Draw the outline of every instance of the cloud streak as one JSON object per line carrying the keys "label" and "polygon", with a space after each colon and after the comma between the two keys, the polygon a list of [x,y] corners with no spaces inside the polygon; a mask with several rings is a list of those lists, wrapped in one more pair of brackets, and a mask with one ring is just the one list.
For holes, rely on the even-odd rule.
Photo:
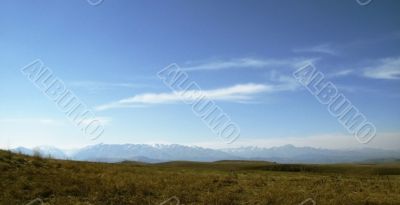
{"label": "cloud streak", "polygon": [[329,78],[335,78],[348,76],[353,74],[354,72],[354,70],[348,69],[344,70],[340,70],[335,72],[330,73],[326,75],[325,76]]}
{"label": "cloud streak", "polygon": [[145,107],[149,105],[162,104],[171,104],[179,102],[182,100],[189,101],[198,99],[195,96],[205,96],[211,100],[221,101],[238,102],[243,103],[250,102],[257,94],[274,92],[288,90],[293,88],[289,86],[279,85],[272,85],[249,83],[247,84],[240,84],[228,87],[221,88],[208,90],[191,90],[175,92],[161,93],[146,93],[140,94],[114,102],[109,103],[97,106],[95,109],[100,111],[114,108],[135,107]]}
{"label": "cloud streak", "polygon": [[288,67],[286,68],[297,68],[303,66],[307,62],[314,61],[314,59],[302,59],[298,58],[286,59],[268,59],[246,58],[236,58],[238,59],[223,60],[200,63],[196,64],[192,63],[189,65],[183,67],[182,69],[186,71],[217,70],[231,69],[246,68],[256,69],[269,68]]}
{"label": "cloud streak", "polygon": [[111,90],[124,88],[129,89],[141,88],[145,87],[149,87],[150,86],[146,84],[134,83],[112,83],[108,82],[90,81],[73,81],[75,82],[66,83],[70,86],[76,88],[80,88],[85,89],[91,91],[98,91]]}
{"label": "cloud streak", "polygon": [[393,80],[397,80],[400,79],[400,57],[395,57],[397,58],[387,58],[378,60],[378,61],[375,66],[368,67],[364,70],[363,74],[365,77],[377,79]]}
{"label": "cloud streak", "polygon": [[334,50],[330,44],[320,44],[322,45],[318,45],[310,47],[303,48],[293,49],[293,52],[298,53],[319,53],[333,55],[338,55],[337,51]]}

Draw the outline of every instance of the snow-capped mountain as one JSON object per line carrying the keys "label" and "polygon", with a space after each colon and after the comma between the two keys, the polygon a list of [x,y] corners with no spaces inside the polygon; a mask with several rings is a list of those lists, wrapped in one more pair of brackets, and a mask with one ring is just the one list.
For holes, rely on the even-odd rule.
{"label": "snow-capped mountain", "polygon": [[73,155],[73,159],[82,160],[90,160],[113,161],[134,160],[140,158],[148,159],[147,161],[153,162],[162,161],[174,161],[178,160],[199,161],[213,161],[233,158],[228,154],[218,150],[208,149],[199,147],[185,146],[175,144],[169,145],[163,145],[159,144],[155,145],[137,144],[109,145],[107,144],[97,144],[99,145],[90,146],[82,149]]}
{"label": "snow-capped mountain", "polygon": [[367,161],[373,159],[400,159],[400,151],[387,150],[364,148],[366,149],[342,150],[337,150],[321,149],[310,147],[297,147],[290,145],[269,148],[251,147],[245,147],[225,149],[212,149],[195,146],[187,146],[175,144],[168,145],[160,144],[153,145],[143,144],[99,144],[88,146],[73,152],[64,152],[61,150],[53,147],[43,146],[32,149],[21,147],[17,148],[12,151],[29,155],[33,155],[35,151],[46,157],[49,156],[60,159],[70,159],[88,161],[115,162],[128,161],[137,161],[153,163],[157,162],[176,161],[182,160],[189,161],[201,161],[236,160],[259,160],[272,161],[282,163],[329,163],[352,162],[358,162]]}
{"label": "snow-capped mountain", "polygon": [[22,147],[18,147],[14,149],[11,149],[12,152],[23,154],[28,155],[33,155],[33,150],[28,148]]}
{"label": "snow-capped mountain", "polygon": [[377,158],[400,158],[400,152],[398,151],[366,148],[362,149],[344,150],[340,150],[322,149],[310,147],[296,147],[292,145],[284,145],[286,146],[274,147],[270,148],[248,147],[237,148],[229,149],[223,149],[223,151],[227,153],[235,156],[239,156],[247,159],[273,161],[283,163],[331,163],[354,162],[359,162]]}
{"label": "snow-capped mountain", "polygon": [[23,147],[19,147],[12,150],[12,151],[23,154],[30,155],[34,155],[35,153],[36,152],[41,154],[39,155],[46,157],[50,157],[58,159],[66,159],[67,157],[67,156],[64,151],[55,147],[49,146],[40,146],[36,147],[32,148],[34,149],[30,149]]}

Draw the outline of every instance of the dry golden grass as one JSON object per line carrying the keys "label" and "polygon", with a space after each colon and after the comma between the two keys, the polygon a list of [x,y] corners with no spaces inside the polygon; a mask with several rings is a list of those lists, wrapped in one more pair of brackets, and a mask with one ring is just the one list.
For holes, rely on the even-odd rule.
{"label": "dry golden grass", "polygon": [[318,204],[350,204],[354,205],[369,204],[400,204],[400,166],[396,164],[374,165],[283,165],[264,162],[226,161],[211,163],[176,162],[151,165],[136,163],[129,163],[113,164],[80,162],[45,159],[38,157],[29,157],[0,151],[0,204],[25,204],[36,198],[40,198],[47,204],[138,204],[142,205],[151,204],[159,204],[175,195],[180,200],[180,204],[219,204],[223,205],[238,204],[299,204],[306,199],[311,198]]}

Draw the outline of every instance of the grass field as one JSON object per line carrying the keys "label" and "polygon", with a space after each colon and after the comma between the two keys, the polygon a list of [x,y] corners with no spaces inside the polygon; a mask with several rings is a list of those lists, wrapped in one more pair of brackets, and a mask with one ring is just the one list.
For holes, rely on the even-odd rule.
{"label": "grass field", "polygon": [[234,204],[300,204],[309,198],[313,199],[303,204],[334,204],[350,204],[354,205],[369,204],[400,204],[400,164],[361,165],[351,164],[323,165],[287,165],[264,162],[234,161],[223,161],[211,163],[181,162],[173,162],[157,164],[145,164],[130,162],[115,164],[66,161],[24,156],[0,150],[0,204],[27,204],[38,197],[46,204],[119,204],[178,204],[177,199],[183,204],[219,204],[223,205]]}

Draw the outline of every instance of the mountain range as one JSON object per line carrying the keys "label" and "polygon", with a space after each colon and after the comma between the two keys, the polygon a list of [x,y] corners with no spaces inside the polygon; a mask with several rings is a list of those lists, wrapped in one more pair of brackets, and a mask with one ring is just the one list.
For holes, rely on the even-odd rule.
{"label": "mountain range", "polygon": [[287,145],[269,148],[253,147],[246,147],[219,149],[213,149],[194,146],[189,146],[174,144],[167,145],[163,144],[147,145],[149,144],[98,144],[89,146],[70,152],[49,146],[42,146],[31,149],[23,147],[19,147],[11,150],[11,151],[24,154],[31,155],[39,154],[44,157],[50,157],[58,159],[67,159],[83,161],[104,162],[136,161],[150,163],[154,163],[172,161],[194,161],[207,162],[223,160],[258,160],[282,163],[337,163],[391,161],[400,159],[400,150],[389,150],[368,148],[356,149],[339,150],[315,148],[311,147],[296,147],[292,145]]}

